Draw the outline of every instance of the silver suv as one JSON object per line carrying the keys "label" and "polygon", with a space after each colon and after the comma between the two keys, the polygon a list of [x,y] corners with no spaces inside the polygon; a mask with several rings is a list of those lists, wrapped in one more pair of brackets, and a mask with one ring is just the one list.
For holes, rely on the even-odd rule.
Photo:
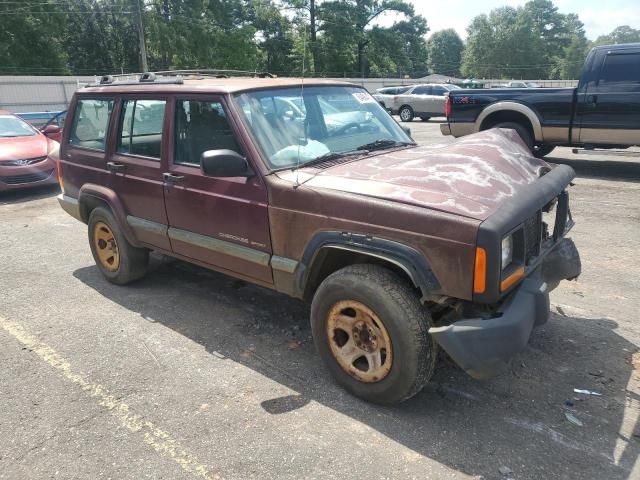
{"label": "silver suv", "polygon": [[403,122],[410,122],[416,117],[420,117],[423,121],[427,121],[431,117],[441,117],[445,116],[445,100],[450,90],[459,89],[462,87],[450,84],[419,84],[412,87],[402,94],[394,97],[394,102],[390,109],[393,114],[398,114]]}

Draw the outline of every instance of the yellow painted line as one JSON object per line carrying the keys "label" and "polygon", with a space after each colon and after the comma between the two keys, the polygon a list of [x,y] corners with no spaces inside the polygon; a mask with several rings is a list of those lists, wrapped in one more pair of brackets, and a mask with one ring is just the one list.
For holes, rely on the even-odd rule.
{"label": "yellow painted line", "polygon": [[29,333],[18,323],[0,317],[0,327],[24,346],[31,350],[52,367],[60,371],[65,379],[78,386],[93,400],[116,417],[122,425],[131,432],[141,434],[144,443],[161,455],[174,461],[184,470],[198,477],[209,480],[222,480],[221,476],[210,471],[209,467],[198,462],[197,458],[187,450],[171,435],[143,417],[133,412],[127,404],[121,401],[108,391],[104,386],[90,381],[80,373],[74,370],[70,362],[52,348]]}

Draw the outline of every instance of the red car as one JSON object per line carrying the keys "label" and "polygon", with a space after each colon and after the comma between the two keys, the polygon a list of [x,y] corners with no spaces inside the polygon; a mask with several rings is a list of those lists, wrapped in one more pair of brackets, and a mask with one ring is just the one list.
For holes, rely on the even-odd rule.
{"label": "red car", "polygon": [[10,112],[0,110],[0,192],[13,189],[39,186],[57,183],[56,169],[59,152],[59,143],[48,137],[60,134],[60,127],[53,125],[48,126],[45,131],[41,132]]}

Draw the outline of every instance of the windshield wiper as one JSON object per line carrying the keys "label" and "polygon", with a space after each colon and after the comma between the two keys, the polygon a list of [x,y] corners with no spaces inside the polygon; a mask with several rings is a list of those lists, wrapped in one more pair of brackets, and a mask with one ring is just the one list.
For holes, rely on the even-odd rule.
{"label": "windshield wiper", "polygon": [[365,150],[369,151],[378,150],[391,147],[399,146],[403,146],[416,145],[416,142],[406,142],[398,141],[391,139],[380,139],[373,142],[359,146],[356,150]]}
{"label": "windshield wiper", "polygon": [[300,165],[302,167],[308,166],[345,157],[357,155],[362,155],[368,153],[365,149],[359,149],[354,150],[350,151],[338,152],[328,152],[319,156]]}

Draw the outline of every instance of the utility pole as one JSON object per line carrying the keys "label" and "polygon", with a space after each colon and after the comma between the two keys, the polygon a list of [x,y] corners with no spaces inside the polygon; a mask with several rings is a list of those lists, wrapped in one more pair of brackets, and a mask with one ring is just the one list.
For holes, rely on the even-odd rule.
{"label": "utility pole", "polygon": [[138,13],[137,20],[138,35],[139,39],[140,59],[141,72],[148,72],[148,67],[147,60],[145,43],[143,22],[142,17],[142,13],[141,2],[144,0],[134,0],[136,3]]}

